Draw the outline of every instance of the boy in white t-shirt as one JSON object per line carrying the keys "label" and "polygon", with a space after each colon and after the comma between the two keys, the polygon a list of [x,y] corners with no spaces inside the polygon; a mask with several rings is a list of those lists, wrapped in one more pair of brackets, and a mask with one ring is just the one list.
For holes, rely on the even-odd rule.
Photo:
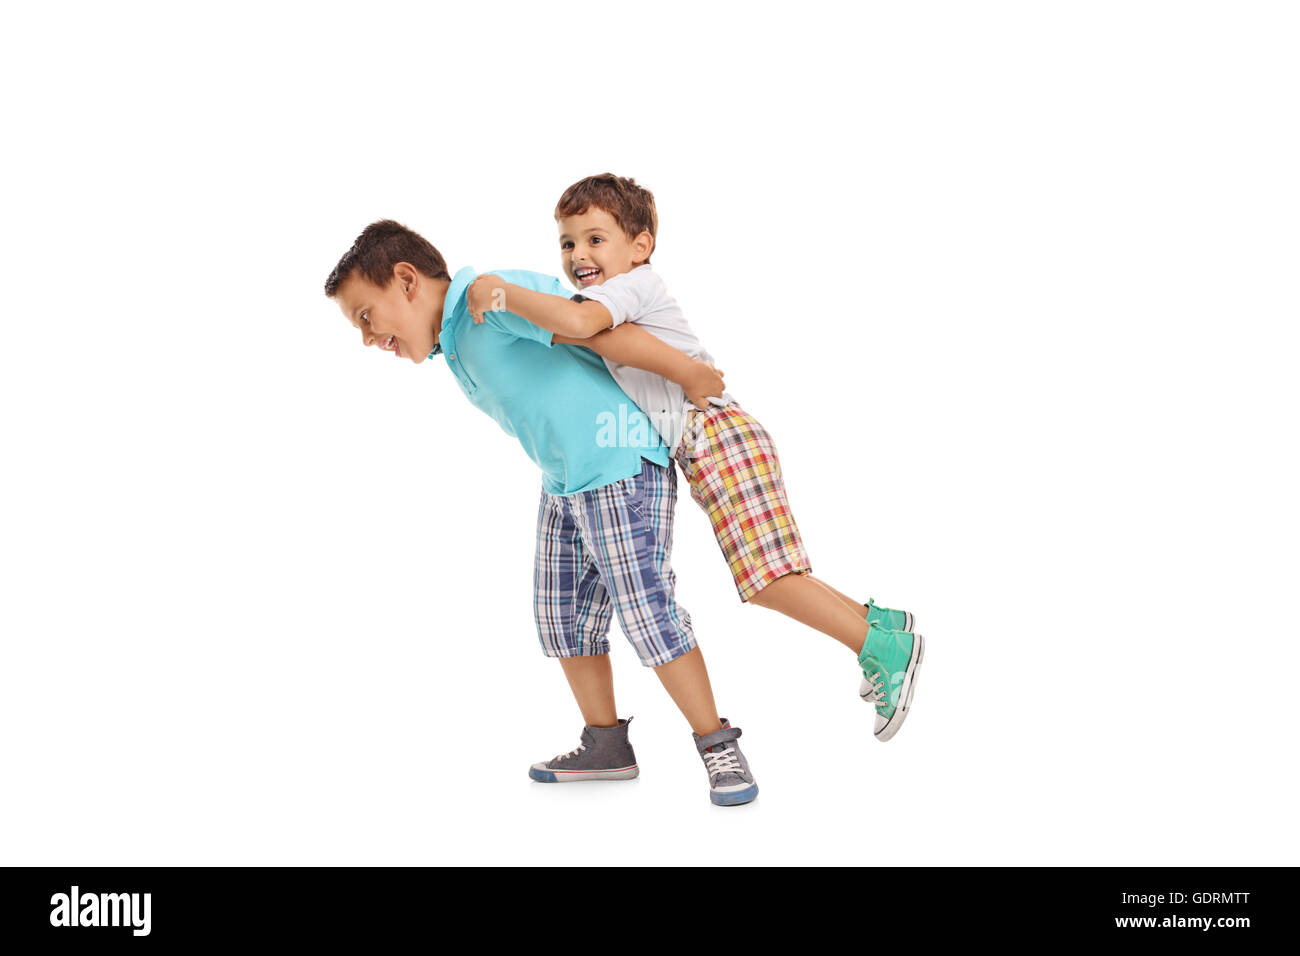
{"label": "boy in white t-shirt", "polygon": [[884,742],[896,733],[908,713],[925,644],[909,613],[857,602],[814,576],[785,494],[777,451],[767,431],[725,392],[717,396],[705,394],[719,381],[717,371],[649,261],[658,227],[653,194],[632,180],[607,173],[582,180],[566,190],[556,207],[564,272],[581,292],[568,301],[510,284],[491,274],[479,276],[469,290],[468,308],[478,323],[486,311],[508,310],[553,333],[553,343],[586,346],[602,356],[617,383],[651,420],[690,484],[692,496],[707,514],[743,601],[775,609],[840,641],[856,654],[862,671],[859,696],[876,707],[875,737]]}

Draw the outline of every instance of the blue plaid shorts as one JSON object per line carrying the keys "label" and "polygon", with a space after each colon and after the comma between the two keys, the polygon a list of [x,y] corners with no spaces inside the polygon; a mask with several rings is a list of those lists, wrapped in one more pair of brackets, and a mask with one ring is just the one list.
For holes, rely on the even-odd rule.
{"label": "blue plaid shorts", "polygon": [[595,489],[564,496],[542,493],[539,511],[534,586],[534,611],[543,652],[550,657],[575,657],[609,653],[610,611],[617,611],[621,627],[645,666],[655,667],[669,662],[696,647],[689,613],[674,600],[675,576],[669,561],[676,496],[676,472],[643,459],[640,474]]}

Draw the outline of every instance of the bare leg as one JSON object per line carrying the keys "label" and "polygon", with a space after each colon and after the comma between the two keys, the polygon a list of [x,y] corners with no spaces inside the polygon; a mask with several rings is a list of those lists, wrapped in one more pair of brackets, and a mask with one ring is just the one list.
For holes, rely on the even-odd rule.
{"label": "bare leg", "polygon": [[664,665],[654,668],[656,674],[696,734],[703,736],[718,730],[721,724],[717,711],[701,650],[697,647]]}
{"label": "bare leg", "polygon": [[586,725],[598,727],[612,727],[618,724],[616,712],[611,664],[608,653],[588,656],[559,658],[563,669]]}
{"label": "bare leg", "polygon": [[847,606],[843,598],[826,585],[804,574],[790,573],[770,583],[750,599],[750,603],[778,611],[841,642],[856,654],[860,653],[868,632],[865,610],[861,616]]}
{"label": "bare leg", "polygon": [[868,608],[839,591],[820,579],[815,578],[810,574],[806,576],[811,580],[815,580],[825,588],[829,590],[845,603],[860,616],[864,618],[868,615]]}

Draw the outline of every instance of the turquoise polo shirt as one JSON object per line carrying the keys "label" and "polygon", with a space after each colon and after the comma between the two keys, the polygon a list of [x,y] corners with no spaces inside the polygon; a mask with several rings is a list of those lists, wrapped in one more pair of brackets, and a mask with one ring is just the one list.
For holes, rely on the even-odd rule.
{"label": "turquoise polo shirt", "polygon": [[[609,374],[602,358],[584,347],[551,347],[552,333],[511,312],[485,312],[485,323],[475,324],[467,308],[467,288],[479,273],[468,267],[456,272],[447,291],[439,340],[430,356],[442,354],[466,397],[520,442],[528,456],[543,470],[543,488],[551,494],[566,495],[599,487],[639,474],[643,458],[667,468],[668,452],[653,429],[637,427],[644,416]],[[506,282],[537,291],[569,298],[558,278],[528,271],[508,270],[491,272]]]}

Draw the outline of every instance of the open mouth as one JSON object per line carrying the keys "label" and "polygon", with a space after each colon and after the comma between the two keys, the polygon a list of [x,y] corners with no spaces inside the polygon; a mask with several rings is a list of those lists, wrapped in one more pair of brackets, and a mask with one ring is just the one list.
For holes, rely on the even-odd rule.
{"label": "open mouth", "polygon": [[400,357],[400,347],[395,335],[385,340],[380,347],[385,350],[392,351],[398,357]]}
{"label": "open mouth", "polygon": [[574,270],[575,277],[580,285],[589,285],[595,282],[600,273],[600,269],[593,267],[582,267]]}

